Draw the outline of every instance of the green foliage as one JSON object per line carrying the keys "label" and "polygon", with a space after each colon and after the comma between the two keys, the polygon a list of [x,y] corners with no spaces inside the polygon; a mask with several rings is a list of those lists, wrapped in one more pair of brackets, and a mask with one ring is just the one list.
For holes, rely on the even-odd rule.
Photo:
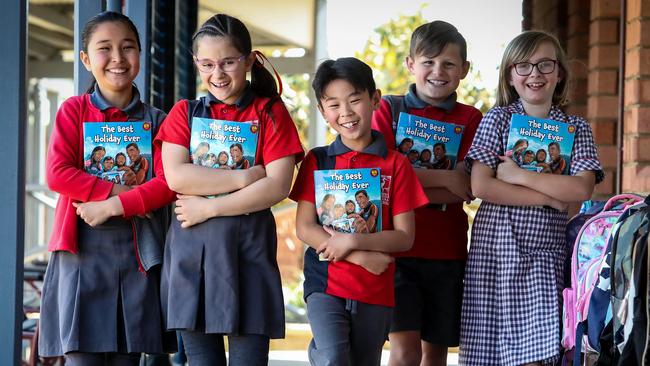
{"label": "green foliage", "polygon": [[310,108],[310,104],[309,93],[311,88],[309,74],[292,74],[290,75],[282,75],[283,91],[282,97],[291,116],[298,129],[301,141],[305,142],[308,141],[308,128]]}
{"label": "green foliage", "polygon": [[[396,19],[392,19],[374,30],[362,52],[354,55],[365,62],[373,68],[376,83],[384,95],[405,93],[412,79],[405,65],[405,60],[409,53],[410,36],[417,27],[428,22],[420,11],[413,15],[401,15]],[[470,71],[467,77],[461,81],[458,89],[459,101],[466,104],[473,105],[484,113],[494,104],[493,92],[482,87],[481,77],[478,72]]]}

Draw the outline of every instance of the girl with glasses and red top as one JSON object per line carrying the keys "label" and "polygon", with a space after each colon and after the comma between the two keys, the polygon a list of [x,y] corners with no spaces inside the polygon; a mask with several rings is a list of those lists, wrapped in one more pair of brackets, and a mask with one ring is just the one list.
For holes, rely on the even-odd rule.
{"label": "girl with glasses and red top", "polygon": [[[284,337],[284,308],[280,277],[276,257],[276,227],[270,207],[288,196],[294,167],[304,156],[295,125],[280,97],[274,78],[262,63],[265,59],[259,52],[251,50],[251,38],[244,24],[231,16],[218,14],[206,21],[194,35],[193,54],[202,82],[209,94],[194,101],[182,100],[173,107],[154,143],[161,146],[164,171],[170,188],[178,193],[175,212],[165,245],[162,281],[162,302],[166,328],[179,330],[191,365],[226,365],[223,336],[228,335],[229,365],[267,365],[268,359],[269,339]],[[190,160],[190,136],[193,117],[253,123],[259,126],[255,165],[247,169],[218,169],[192,164]],[[252,75],[249,82],[246,77],[249,71]],[[210,199],[202,196],[219,195]]]}

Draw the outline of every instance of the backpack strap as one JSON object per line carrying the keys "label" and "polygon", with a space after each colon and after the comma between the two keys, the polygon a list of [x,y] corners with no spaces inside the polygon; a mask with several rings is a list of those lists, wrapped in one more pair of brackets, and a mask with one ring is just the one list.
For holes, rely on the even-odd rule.
{"label": "backpack strap", "polygon": [[201,97],[200,99],[198,99],[188,100],[188,108],[187,112],[188,116],[188,125],[191,132],[192,129],[192,123],[193,117],[203,117],[204,114],[202,110],[203,101]]}
{"label": "backpack strap", "polygon": [[328,156],[328,146],[321,146],[315,148],[311,150],[315,157],[317,162],[317,170],[328,170],[335,169],[336,156]]}
{"label": "backpack strap", "polygon": [[399,120],[399,116],[401,112],[408,113],[408,110],[406,105],[405,96],[403,95],[387,95],[383,97],[389,104],[391,108],[392,120],[392,126],[394,133],[397,129],[398,122]]}

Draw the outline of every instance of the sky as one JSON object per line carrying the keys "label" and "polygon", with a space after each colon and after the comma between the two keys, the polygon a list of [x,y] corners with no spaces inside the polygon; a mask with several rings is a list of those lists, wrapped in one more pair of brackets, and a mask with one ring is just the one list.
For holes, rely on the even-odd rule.
{"label": "sky", "polygon": [[521,31],[522,9],[522,0],[497,0],[493,1],[475,0],[456,0],[450,1],[432,0],[428,1],[412,0],[327,0],[328,53],[330,58],[353,56],[355,52],[362,50],[373,30],[393,18],[397,18],[400,14],[407,15],[415,14],[423,3],[428,4],[421,10],[426,20],[444,20],[456,26],[468,42],[468,59],[473,65],[473,70],[480,70],[486,88],[496,89],[498,74],[497,68],[501,58],[505,45]]}

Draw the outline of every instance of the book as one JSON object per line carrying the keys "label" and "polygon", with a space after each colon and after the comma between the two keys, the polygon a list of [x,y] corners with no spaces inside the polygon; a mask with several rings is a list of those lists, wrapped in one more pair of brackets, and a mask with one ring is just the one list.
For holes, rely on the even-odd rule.
{"label": "book", "polygon": [[512,114],[505,154],[514,160],[521,168],[541,173],[563,174],[568,175],[570,171],[570,163],[576,129],[575,125],[565,122],[538,118],[524,115]]}
{"label": "book", "polygon": [[396,140],[398,143],[397,150],[408,158],[414,168],[431,169],[452,169],[455,167],[462,137],[463,131],[463,126],[434,120],[401,112],[399,117],[396,134]]}
{"label": "book", "polygon": [[[439,169],[450,170],[455,168],[457,161],[464,128],[463,126],[451,123],[439,121],[401,112],[399,117],[396,134],[397,150],[408,158],[414,168],[425,169]],[[442,211],[446,211],[446,204],[431,204],[426,207]]]}
{"label": "book", "polygon": [[381,213],[382,205],[381,177],[379,168],[363,168],[358,169],[314,170],[314,183],[318,220],[321,225],[329,226],[340,232],[351,233],[369,233],[380,232],[382,227],[382,217]]}
{"label": "book", "polygon": [[136,121],[132,122],[83,122],[84,148],[84,170],[88,173],[115,183],[127,185],[139,185],[152,178],[152,123],[143,121]]}
{"label": "book", "polygon": [[240,122],[194,117],[192,121],[190,148],[191,159],[194,164],[213,168],[228,169],[247,169],[255,164],[255,155],[257,147],[259,127],[257,123],[249,122]]}

